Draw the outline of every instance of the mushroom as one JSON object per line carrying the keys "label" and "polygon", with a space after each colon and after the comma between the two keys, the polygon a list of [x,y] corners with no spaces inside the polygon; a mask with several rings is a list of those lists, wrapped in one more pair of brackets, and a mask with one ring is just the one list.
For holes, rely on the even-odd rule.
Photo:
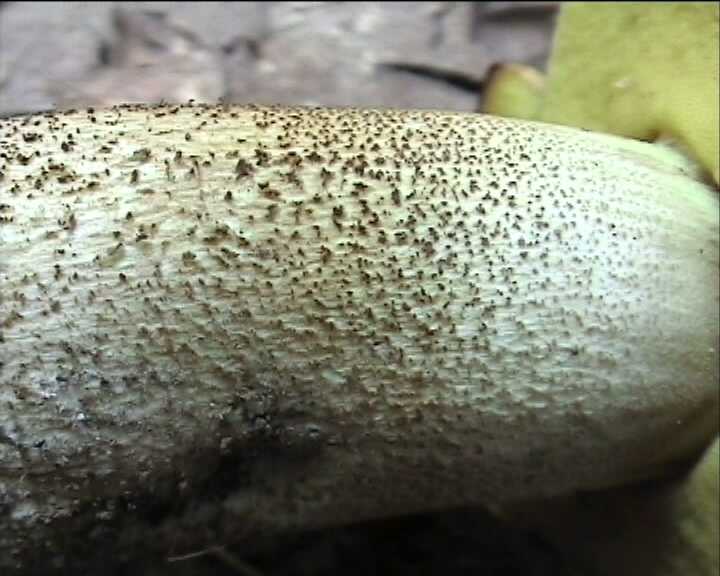
{"label": "mushroom", "polygon": [[[179,500],[199,501],[222,516],[222,536],[229,539],[255,533],[310,527],[465,504],[498,509],[524,501],[610,487],[661,476],[697,457],[718,429],[718,198],[688,161],[671,149],[565,127],[473,114],[443,112],[238,106],[162,105],[48,113],[0,121],[0,502],[0,568],[20,570],[42,549],[51,561],[60,555],[63,532],[85,530],[84,550],[109,545],[103,534],[118,534],[149,498],[161,509]],[[159,550],[181,545],[193,536],[165,529],[151,538]],[[112,546],[130,545],[127,534],[112,538]],[[182,526],[183,513],[165,520]]]}

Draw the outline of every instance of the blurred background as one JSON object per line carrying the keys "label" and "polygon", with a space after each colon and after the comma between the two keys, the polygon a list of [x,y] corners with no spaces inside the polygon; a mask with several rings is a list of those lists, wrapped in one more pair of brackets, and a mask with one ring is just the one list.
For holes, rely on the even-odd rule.
{"label": "blurred background", "polygon": [[130,102],[187,101],[217,102],[219,98],[232,102],[286,103],[320,105],[438,108],[467,111],[476,109],[482,78],[494,62],[522,62],[542,68],[548,56],[556,6],[550,2],[0,2],[0,114],[6,115],[57,108]]}
{"label": "blurred background", "polygon": [[[186,100],[352,106],[408,107],[471,111],[479,108],[483,79],[491,66],[499,62],[519,62],[543,69],[549,53],[557,5],[551,2],[93,2],[0,2],[0,117],[57,108],[110,105],[125,102],[182,102]],[[214,539],[209,527],[207,548],[182,558],[147,558],[104,564],[102,574],[197,574],[279,576],[473,574],[489,576],[560,576],[565,573],[559,555],[537,536],[507,527],[481,510],[465,509],[361,524],[271,539],[253,550]]]}

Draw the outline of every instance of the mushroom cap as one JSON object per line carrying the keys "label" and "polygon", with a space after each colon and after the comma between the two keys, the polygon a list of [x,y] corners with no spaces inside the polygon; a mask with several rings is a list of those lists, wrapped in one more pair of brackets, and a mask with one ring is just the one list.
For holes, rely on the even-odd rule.
{"label": "mushroom cap", "polygon": [[255,526],[304,526],[463,503],[495,504],[609,486],[653,476],[698,452],[718,426],[718,198],[680,154],[653,145],[561,127],[479,115],[446,112],[262,107],[134,106],[0,120],[0,215],[0,311],[2,338],[0,377],[0,458],[13,523],[53,517],[76,501],[161,490],[159,478],[171,478],[171,491],[205,482],[214,469],[202,463],[232,460],[241,469],[234,489],[224,493],[225,509]]}

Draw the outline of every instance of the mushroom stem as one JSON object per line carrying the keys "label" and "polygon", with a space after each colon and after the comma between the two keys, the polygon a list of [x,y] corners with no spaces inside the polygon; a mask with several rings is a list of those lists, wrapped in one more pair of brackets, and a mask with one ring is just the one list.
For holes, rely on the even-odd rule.
{"label": "mushroom stem", "polygon": [[599,493],[587,493],[519,507],[505,513],[506,519],[510,518],[525,529],[539,531],[556,547],[561,550],[571,573],[592,576],[643,574],[649,576],[713,576],[718,574],[720,548],[718,522],[720,515],[718,495],[720,444],[717,438],[693,468],[677,475],[635,486],[616,488]]}
{"label": "mushroom stem", "polygon": [[[44,546],[55,559],[65,532],[100,523],[86,538],[87,547],[119,545],[124,519],[142,517],[148,498],[166,523],[182,526],[183,501],[207,504],[224,538],[466,504],[491,506],[613,486],[658,476],[695,456],[717,430],[718,332],[718,199],[681,155],[652,145],[555,126],[479,115],[425,111],[340,110],[272,107],[133,106],[0,120],[0,504],[0,569],[19,567],[32,547]],[[181,543],[180,529],[152,537],[157,548]]]}

